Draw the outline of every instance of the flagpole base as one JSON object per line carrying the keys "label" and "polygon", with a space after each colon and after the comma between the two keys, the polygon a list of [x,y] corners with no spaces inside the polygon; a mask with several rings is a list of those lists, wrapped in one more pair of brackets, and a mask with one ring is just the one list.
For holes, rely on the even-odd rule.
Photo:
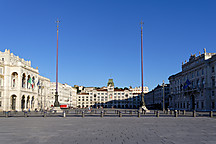
{"label": "flagpole base", "polygon": [[58,92],[56,92],[55,97],[54,107],[60,107],[60,106],[58,99],[58,95],[59,97]]}

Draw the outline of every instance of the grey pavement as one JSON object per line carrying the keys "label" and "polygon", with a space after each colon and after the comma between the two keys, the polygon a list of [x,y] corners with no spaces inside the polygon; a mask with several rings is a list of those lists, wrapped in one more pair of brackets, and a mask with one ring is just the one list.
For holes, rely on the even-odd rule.
{"label": "grey pavement", "polygon": [[180,117],[176,118],[172,117],[162,117],[158,118],[154,117],[144,117],[140,118],[134,117],[124,117],[120,118],[104,117],[105,118],[95,117],[82,118],[76,117],[45,117],[47,118],[39,117],[12,117],[8,118],[0,118],[0,144],[36,144],[40,143],[57,144],[112,144],[144,144],[142,143],[151,144],[183,144],[216,144],[216,118],[201,117],[197,118],[189,117]]}

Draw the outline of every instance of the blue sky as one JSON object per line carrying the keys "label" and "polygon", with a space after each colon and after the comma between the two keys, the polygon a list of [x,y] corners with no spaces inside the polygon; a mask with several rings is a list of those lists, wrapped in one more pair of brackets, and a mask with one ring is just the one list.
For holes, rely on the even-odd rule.
{"label": "blue sky", "polygon": [[39,67],[40,75],[50,78],[51,81],[55,81],[56,45],[56,26],[55,21],[57,17],[61,20],[59,34],[59,82],[74,85],[74,84],[88,86],[103,86],[107,84],[109,78],[113,78],[116,87],[141,86],[140,73],[141,68],[140,59],[140,21],[144,20],[144,77],[145,85],[151,89],[164,80],[168,83],[168,77],[180,71],[182,61],[188,60],[191,53],[197,54],[205,48],[210,52],[216,52],[216,1],[212,0],[140,0],[79,0],[81,1],[65,0],[60,1],[52,0],[7,0],[9,1],[0,0],[0,16],[1,20],[0,25],[1,30],[0,35],[0,51],[4,51],[4,49],[10,49],[14,54],[27,60],[31,60],[34,68]]}

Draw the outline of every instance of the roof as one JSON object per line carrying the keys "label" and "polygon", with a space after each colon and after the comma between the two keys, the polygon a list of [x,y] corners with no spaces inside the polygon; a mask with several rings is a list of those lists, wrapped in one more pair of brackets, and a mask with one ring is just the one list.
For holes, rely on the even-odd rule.
{"label": "roof", "polygon": [[89,93],[80,93],[77,95],[89,95]]}
{"label": "roof", "polygon": [[97,89],[97,91],[107,91],[107,89]]}

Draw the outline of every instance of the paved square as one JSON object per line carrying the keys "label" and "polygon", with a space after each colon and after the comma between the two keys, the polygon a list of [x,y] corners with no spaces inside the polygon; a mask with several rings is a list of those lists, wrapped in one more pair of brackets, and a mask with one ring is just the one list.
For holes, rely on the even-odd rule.
{"label": "paved square", "polygon": [[71,117],[67,118],[57,117],[49,117],[45,118],[41,117],[30,117],[26,118],[20,117],[13,117],[9,118],[0,118],[0,144],[11,144],[15,143],[18,144],[25,144],[29,143],[34,144],[43,143],[64,144],[68,143],[75,144],[107,144],[111,143],[118,144],[156,144],[160,143],[167,144],[180,144],[184,143],[195,144],[193,143],[200,144],[204,143],[207,144],[216,144],[216,118],[176,118],[172,117],[168,118],[162,117],[158,118],[154,117],[148,118],[125,117],[119,118],[112,118],[108,117],[104,118],[95,117],[91,118],[75,118]]}

